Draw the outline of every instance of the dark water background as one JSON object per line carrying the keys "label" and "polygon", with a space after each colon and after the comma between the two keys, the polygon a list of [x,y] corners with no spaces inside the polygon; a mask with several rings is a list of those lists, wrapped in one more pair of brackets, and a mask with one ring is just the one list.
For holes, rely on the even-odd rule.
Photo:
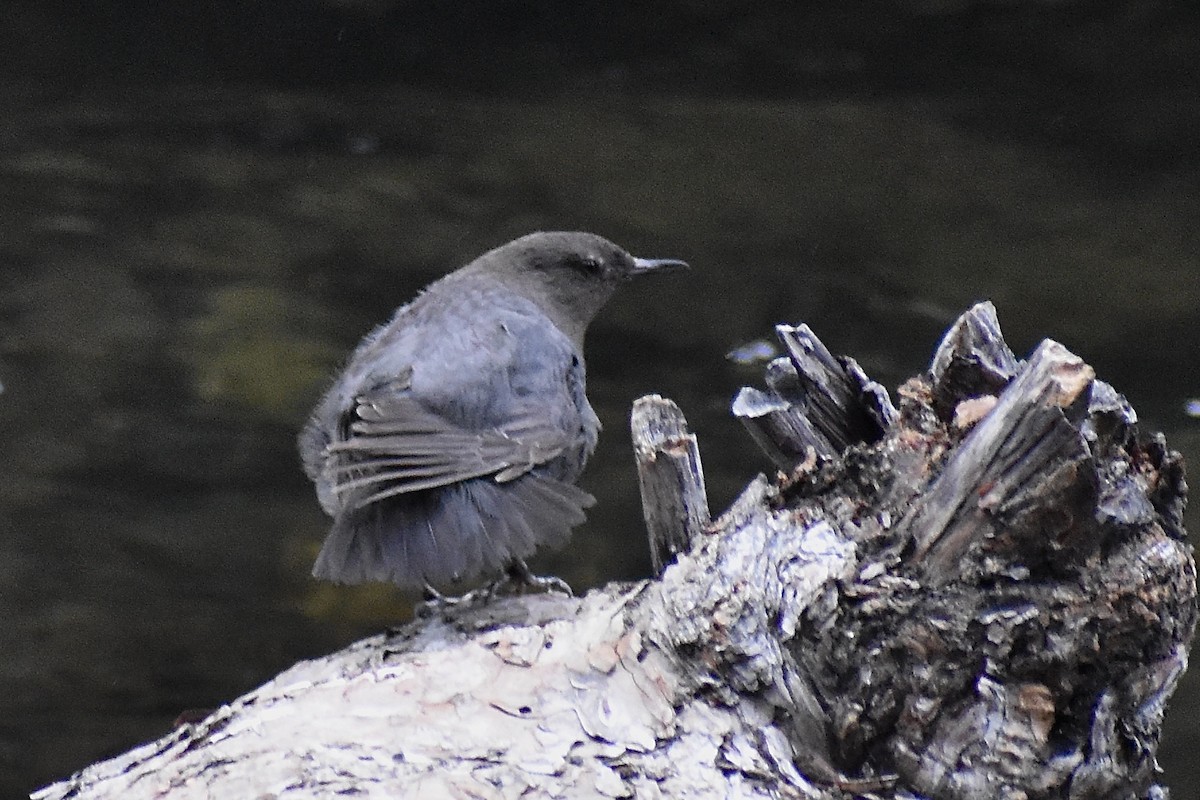
{"label": "dark water background", "polygon": [[[568,551],[537,562],[582,589],[649,571],[626,423],[631,400],[653,390],[678,400],[698,434],[715,512],[766,464],[727,413],[729,397],[759,371],[725,359],[729,349],[770,335],[773,323],[807,321],[835,351],[852,355],[888,386],[923,368],[943,328],[974,300],[992,298],[1012,346],[1021,354],[1049,335],[1081,354],[1193,463],[1200,454],[1200,422],[1185,409],[1200,392],[1200,182],[1199,16],[1191,5],[1163,2],[765,2],[748,16],[732,4],[681,2],[626,9],[603,5],[355,2],[189,4],[10,2],[0,11],[0,630],[0,796],[14,796],[165,731],[184,709],[219,706],[301,658],[325,653],[405,618],[411,599],[384,588],[338,589],[307,578],[326,525],[293,454],[293,435],[333,370],[358,337],[429,280],[529,229],[578,228],[604,233],[640,255],[686,257],[694,272],[646,283],[617,300],[591,330],[589,392],[607,430],[583,482],[600,502]],[[1160,759],[1176,798],[1200,794],[1200,681],[1189,674],[1170,709]]]}

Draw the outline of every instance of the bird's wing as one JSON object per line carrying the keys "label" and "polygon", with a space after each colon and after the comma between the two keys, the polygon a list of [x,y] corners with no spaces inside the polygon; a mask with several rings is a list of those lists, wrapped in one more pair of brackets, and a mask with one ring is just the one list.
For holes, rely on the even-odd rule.
{"label": "bird's wing", "polygon": [[346,422],[345,436],[327,445],[325,469],[335,493],[347,507],[360,508],[390,496],[448,485],[469,479],[492,475],[497,482],[508,482],[561,455],[572,443],[566,434],[532,413],[519,414],[505,424],[480,430],[466,429],[429,408],[411,392],[406,382],[393,381],[360,394]]}

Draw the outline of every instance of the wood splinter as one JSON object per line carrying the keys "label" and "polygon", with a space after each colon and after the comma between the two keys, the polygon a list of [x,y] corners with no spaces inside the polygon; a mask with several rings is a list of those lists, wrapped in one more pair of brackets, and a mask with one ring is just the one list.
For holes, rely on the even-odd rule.
{"label": "wood splinter", "polygon": [[687,552],[698,535],[710,522],[710,514],[696,437],[689,431],[683,413],[674,402],[657,395],[647,395],[635,401],[631,417],[631,428],[643,507],[654,573],[659,576],[680,552]]}

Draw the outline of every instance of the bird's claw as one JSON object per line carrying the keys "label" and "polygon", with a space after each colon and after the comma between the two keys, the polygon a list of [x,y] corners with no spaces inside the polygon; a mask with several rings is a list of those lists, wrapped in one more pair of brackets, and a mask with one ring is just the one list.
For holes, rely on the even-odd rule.
{"label": "bird's claw", "polygon": [[555,576],[536,576],[531,574],[524,577],[521,589],[531,589],[541,593],[550,593],[555,592],[563,594],[569,597],[574,597],[573,590],[566,581]]}
{"label": "bird's claw", "polygon": [[571,587],[563,580],[555,576],[537,576],[531,573],[527,565],[521,560],[516,560],[507,568],[505,576],[487,587],[486,591],[489,595],[508,594],[520,595],[532,591],[540,593],[560,593],[570,597],[575,597]]}
{"label": "bird's claw", "polygon": [[441,611],[446,611],[462,604],[467,597],[457,597],[441,593],[430,584],[426,582],[422,588],[422,600],[415,605],[414,616],[418,618],[427,618]]}

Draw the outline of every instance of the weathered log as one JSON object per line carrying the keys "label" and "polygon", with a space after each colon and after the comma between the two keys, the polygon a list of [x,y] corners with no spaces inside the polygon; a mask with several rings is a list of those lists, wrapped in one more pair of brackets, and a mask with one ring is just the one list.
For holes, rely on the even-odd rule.
{"label": "weathered log", "polygon": [[[46,788],[36,798],[326,797],[336,794],[388,797],[844,797],[843,789],[881,798],[1162,798],[1153,780],[1163,709],[1186,664],[1197,613],[1195,567],[1181,520],[1186,491],[1181,460],[1159,436],[1141,440],[1130,405],[1060,344],[1044,342],[1025,363],[1008,353],[989,304],[970,310],[946,335],[928,375],[911,379],[898,391],[899,409],[849,359],[836,359],[805,329],[780,326],[791,357],[767,378],[775,412],[803,417],[832,447],[795,462],[773,482],[759,475],[726,513],[703,529],[669,488],[689,466],[644,495],[676,508],[651,524],[663,569],[653,580],[606,586],[578,599],[553,594],[499,598],[476,592],[456,603],[428,606],[420,619],[325,658],[303,663],[203,720]],[[639,453],[667,453],[688,435],[677,409],[666,415],[674,433],[635,422]]]}

